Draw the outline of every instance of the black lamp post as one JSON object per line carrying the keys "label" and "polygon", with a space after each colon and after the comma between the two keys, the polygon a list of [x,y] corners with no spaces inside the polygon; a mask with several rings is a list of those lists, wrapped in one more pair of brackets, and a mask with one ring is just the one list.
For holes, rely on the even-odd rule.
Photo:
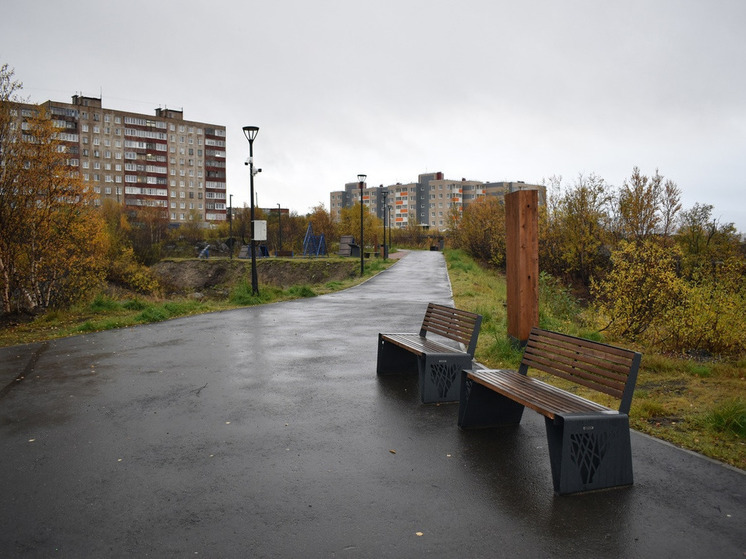
{"label": "black lamp post", "polygon": [[277,204],[278,208],[278,255],[279,257],[279,253],[282,249],[282,241],[281,220],[281,207],[280,203]]}
{"label": "black lamp post", "polygon": [[358,177],[360,192],[360,243],[359,241],[360,249],[360,266],[361,264],[360,272],[361,278],[364,274],[364,245],[363,234],[364,236],[363,221],[364,217],[363,216],[363,191],[364,185],[366,178],[366,174],[358,174],[357,179]]}
{"label": "black lamp post", "polygon": [[254,233],[254,220],[255,216],[254,199],[254,176],[255,174],[253,162],[253,142],[258,132],[259,128],[255,126],[243,126],[243,132],[249,143],[249,158],[246,163],[250,168],[250,195],[251,199],[250,208],[251,232],[251,239],[250,243],[251,257],[252,291],[252,295],[259,295],[256,263],[256,259]]}
{"label": "black lamp post", "polygon": [[229,231],[230,231],[229,235],[230,241],[229,239],[230,248],[229,246],[230,252],[230,259],[234,258],[233,257],[233,247],[232,224],[232,198],[233,194],[229,194],[229,217],[228,215],[229,222]]}
{"label": "black lamp post", "polygon": [[388,215],[388,221],[389,241],[388,245],[390,248],[391,244],[391,207],[387,205],[386,211]]}
{"label": "black lamp post", "polygon": [[380,185],[381,191],[381,195],[383,199],[383,247],[383,254],[384,260],[388,260],[388,247],[386,241],[386,234],[387,212],[387,207],[386,203],[387,195],[387,191],[383,190],[383,185]]}

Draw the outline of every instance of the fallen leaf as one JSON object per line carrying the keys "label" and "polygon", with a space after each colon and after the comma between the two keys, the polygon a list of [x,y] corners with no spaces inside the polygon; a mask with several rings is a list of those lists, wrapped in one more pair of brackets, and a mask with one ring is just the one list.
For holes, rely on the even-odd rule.
{"label": "fallen leaf", "polygon": [[416,532],[416,536],[420,537],[424,535],[424,533],[422,532]]}
{"label": "fallen leaf", "polygon": [[396,454],[396,451],[392,449],[391,449],[388,451],[392,454]]}

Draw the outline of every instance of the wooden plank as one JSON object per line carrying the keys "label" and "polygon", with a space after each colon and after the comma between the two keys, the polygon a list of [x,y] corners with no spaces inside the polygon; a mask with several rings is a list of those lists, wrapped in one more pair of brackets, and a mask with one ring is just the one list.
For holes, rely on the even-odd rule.
{"label": "wooden plank", "polygon": [[421,332],[429,332],[449,338],[464,344],[467,348],[473,339],[477,325],[479,321],[479,315],[458,309],[429,303],[422,326]]}
{"label": "wooden plank", "polygon": [[636,354],[632,351],[567,335],[535,328],[531,332],[524,355],[522,365],[530,367],[609,395],[621,400],[632,369]]}
{"label": "wooden plank", "polygon": [[606,412],[613,411],[604,406],[558,388],[534,378],[525,376],[510,370],[474,370],[467,374],[469,378],[551,419],[560,413]]}
{"label": "wooden plank", "polygon": [[390,334],[382,334],[382,339],[405,349],[407,349],[418,355],[428,353],[461,354],[466,353],[458,349],[429,339],[425,337],[421,337],[416,334]]}

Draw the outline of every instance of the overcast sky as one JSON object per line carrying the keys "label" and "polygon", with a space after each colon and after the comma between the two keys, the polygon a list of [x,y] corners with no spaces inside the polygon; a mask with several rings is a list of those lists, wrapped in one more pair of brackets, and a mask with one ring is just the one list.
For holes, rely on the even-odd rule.
{"label": "overcast sky", "polygon": [[260,207],[288,207],[302,215],[321,202],[329,209],[329,193],[366,172],[369,185],[414,182],[419,173],[441,171],[450,179],[535,182],[559,174],[567,186],[591,172],[619,187],[637,165],[645,175],[658,171],[679,185],[686,209],[696,202],[714,205],[713,217],[746,231],[746,0],[566,0],[210,0],[127,0],[3,0],[0,9],[0,63],[8,62],[24,85],[23,95],[33,102],[68,101],[74,93],[103,98],[104,107],[152,114],[156,107],[183,108],[185,119],[227,126],[227,187],[236,207],[248,202],[247,143],[240,128],[247,124],[261,127],[254,145],[255,164],[264,170],[254,181]]}

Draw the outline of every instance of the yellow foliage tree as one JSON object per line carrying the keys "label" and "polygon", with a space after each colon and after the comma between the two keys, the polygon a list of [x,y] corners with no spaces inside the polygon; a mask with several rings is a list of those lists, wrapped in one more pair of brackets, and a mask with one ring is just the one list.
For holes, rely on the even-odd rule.
{"label": "yellow foliage tree", "polygon": [[21,120],[15,93],[22,85],[12,80],[13,73],[5,64],[0,71],[0,227],[3,233],[0,242],[0,276],[3,312],[25,309],[29,310],[67,305],[83,296],[103,278],[105,268],[103,256],[106,252],[107,240],[100,214],[92,205],[91,194],[84,186],[75,170],[68,166],[64,147],[57,138],[57,131],[48,115],[39,113]]}

